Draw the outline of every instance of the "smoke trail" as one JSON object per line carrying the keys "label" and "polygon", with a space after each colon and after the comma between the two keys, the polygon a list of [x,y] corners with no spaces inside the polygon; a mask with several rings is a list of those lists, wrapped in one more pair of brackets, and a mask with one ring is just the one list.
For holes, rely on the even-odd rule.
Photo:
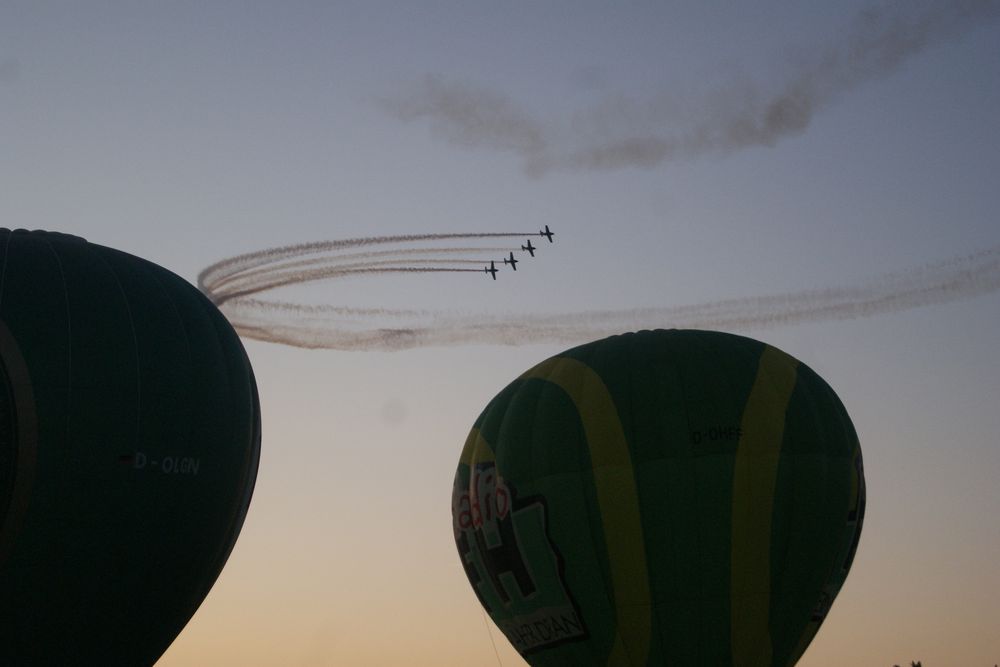
{"label": "smoke trail", "polygon": [[345,277],[350,275],[367,274],[412,273],[458,273],[471,272],[480,273],[480,269],[442,267],[396,266],[381,266],[387,262],[375,262],[368,264],[357,264],[340,267],[334,267],[310,271],[282,274],[242,288],[229,290],[223,295],[212,295],[213,302],[220,306],[231,300],[249,296],[281,287],[332,278]]}
{"label": "smoke trail", "polygon": [[[264,279],[279,272],[296,270],[351,260],[371,259],[389,257],[395,257],[401,259],[408,257],[424,257],[439,254],[459,254],[494,252],[504,253],[518,249],[506,246],[496,247],[443,247],[409,248],[318,256],[305,259],[277,263],[232,272],[221,277],[217,276],[211,281],[211,289],[214,294],[224,293],[227,288],[234,283],[244,284],[247,280]],[[435,261],[445,262],[478,263],[489,260],[441,259]],[[424,259],[415,261],[429,261]]]}
{"label": "smoke trail", "polygon": [[[338,256],[323,258],[329,266],[285,268],[297,255],[315,255],[320,247],[336,250],[363,244],[333,241],[262,251],[212,265],[216,282],[202,281],[203,290],[217,303],[243,337],[301,347],[346,350],[402,350],[416,347],[485,344],[578,343],[627,330],[672,327],[749,331],[801,323],[853,319],[900,311],[992,293],[1000,289],[1000,246],[879,276],[860,284],[677,306],[542,314],[482,314],[414,309],[354,308],[330,305],[305,305],[250,297],[269,290],[310,281],[355,275],[400,272],[482,272],[478,269],[391,265],[398,261],[414,261],[407,248],[374,253],[351,253],[346,263],[337,264]],[[211,286],[228,278],[224,268],[251,265],[258,271],[248,283],[213,293]],[[275,257],[276,272],[269,272],[266,257]],[[446,235],[450,238],[462,238],[467,235]]]}
{"label": "smoke trail", "polygon": [[276,261],[372,245],[395,244],[466,239],[507,238],[537,236],[536,232],[487,232],[483,233],[458,233],[403,235],[370,237],[306,243],[269,249],[245,254],[222,260],[205,268],[198,274],[198,287],[207,294],[211,294],[219,281],[258,267],[273,265]]}
{"label": "smoke trail", "polygon": [[539,175],[551,170],[606,170],[627,167],[650,168],[667,161],[735,151],[754,146],[772,146],[784,138],[804,132],[816,114],[862,84],[889,75],[910,58],[935,45],[954,38],[976,26],[1000,16],[999,0],[939,0],[927,3],[899,2],[867,10],[859,14],[844,33],[801,60],[784,82],[772,89],[750,83],[734,85],[711,94],[685,121],[676,117],[677,97],[666,92],[645,101],[620,100],[575,114],[561,122],[542,122],[501,94],[468,85],[429,77],[411,94],[380,101],[381,107],[401,121],[427,120],[433,133],[456,145],[510,152],[520,157],[528,175]]}
{"label": "smoke trail", "polygon": [[[201,271],[198,277],[199,288],[219,306],[227,301],[284,286],[360,273],[398,271],[443,272],[477,271],[473,269],[419,267],[414,265],[428,263],[428,258],[418,259],[419,255],[450,254],[482,250],[453,247],[443,248],[395,248],[384,251],[368,251],[345,253],[341,251],[376,245],[399,245],[446,240],[527,237],[537,233],[485,232],[480,233],[425,234],[370,237],[317,242],[267,249],[222,260]],[[452,258],[432,258],[435,264],[478,263],[488,260]],[[376,258],[385,258],[377,261],[357,262],[351,261]],[[503,251],[518,249],[503,247]]]}

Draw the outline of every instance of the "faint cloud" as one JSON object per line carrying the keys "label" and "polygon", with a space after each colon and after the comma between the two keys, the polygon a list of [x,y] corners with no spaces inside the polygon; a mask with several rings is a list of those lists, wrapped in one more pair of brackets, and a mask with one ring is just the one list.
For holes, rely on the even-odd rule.
{"label": "faint cloud", "polygon": [[607,89],[609,82],[609,78],[607,72],[599,66],[595,65],[587,65],[576,68],[570,77],[570,81],[573,86],[584,91],[592,92]]}
{"label": "faint cloud", "polygon": [[19,80],[21,71],[20,61],[16,58],[0,59],[0,84],[9,84]]}
{"label": "faint cloud", "polygon": [[380,410],[380,420],[385,424],[392,427],[398,427],[404,423],[408,415],[408,411],[404,402],[397,397],[393,397],[384,402]]}

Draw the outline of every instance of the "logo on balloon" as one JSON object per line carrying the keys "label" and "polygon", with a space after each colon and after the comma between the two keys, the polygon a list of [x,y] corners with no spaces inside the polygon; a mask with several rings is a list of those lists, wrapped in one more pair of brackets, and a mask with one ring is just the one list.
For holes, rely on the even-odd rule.
{"label": "logo on balloon", "polygon": [[519,498],[491,462],[478,462],[470,468],[467,483],[457,476],[452,501],[453,528],[458,549],[465,571],[480,602],[518,651],[523,654],[571,641],[584,640],[589,636],[577,606],[565,585],[563,560],[548,534],[547,507],[542,495]]}
{"label": "logo on balloon", "polygon": [[457,540],[459,531],[475,529],[481,529],[485,522],[501,521],[507,519],[511,501],[509,489],[495,468],[495,464],[491,463],[478,466],[472,476],[468,491],[456,491],[458,503],[453,509],[454,528]]}

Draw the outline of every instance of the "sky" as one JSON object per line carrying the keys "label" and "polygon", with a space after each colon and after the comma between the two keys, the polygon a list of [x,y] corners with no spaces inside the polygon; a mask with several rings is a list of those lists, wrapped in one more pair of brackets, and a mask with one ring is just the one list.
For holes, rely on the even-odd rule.
{"label": "sky", "polygon": [[[298,244],[399,235],[531,233],[548,224],[557,236],[512,272],[502,264],[496,282],[480,272],[341,273],[254,294],[284,307],[221,304],[236,326],[258,317],[256,330],[241,329],[262,397],[263,443],[256,491],[240,538],[213,591],[157,665],[523,665],[478,607],[455,552],[449,513],[452,477],[469,427],[489,400],[521,372],[574,343],[638,327],[705,326],[753,336],[797,356],[832,384],[853,418],[864,450],[868,497],[864,531],[851,574],[801,665],[858,664],[992,665],[1000,659],[995,603],[1000,590],[1000,353],[1000,224],[1000,3],[993,1],[838,2],[832,3],[681,1],[669,3],[260,2],[0,2],[0,225],[68,232],[157,262],[196,284],[206,268],[232,257]],[[346,344],[343,332],[377,329],[387,320],[459,332],[400,344]],[[448,257],[500,260],[499,248],[524,242],[518,236],[449,241],[450,247],[491,248]]]}

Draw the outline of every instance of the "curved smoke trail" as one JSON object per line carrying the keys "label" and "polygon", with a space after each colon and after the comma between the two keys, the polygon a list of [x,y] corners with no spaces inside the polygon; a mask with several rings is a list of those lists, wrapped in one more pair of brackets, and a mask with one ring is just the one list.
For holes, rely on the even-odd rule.
{"label": "curved smoke trail", "polygon": [[443,241],[463,239],[475,239],[525,237],[538,235],[533,232],[519,233],[464,233],[418,234],[370,237],[313,242],[263,250],[228,258],[215,263],[201,271],[198,277],[199,287],[204,291],[209,290],[221,280],[255,268],[274,265],[276,261],[325,253],[335,253],[345,249],[375,245]]}
{"label": "curved smoke trail", "polygon": [[[212,281],[211,286],[213,294],[220,294],[230,289],[233,284],[245,285],[255,280],[266,281],[268,276],[280,271],[293,271],[308,267],[318,267],[336,261],[370,259],[386,257],[394,258],[430,256],[437,254],[459,254],[494,252],[506,252],[513,248],[503,247],[430,247],[426,248],[412,248],[342,254],[335,257],[321,256],[286,262],[282,262],[246,270],[219,277]],[[434,260],[434,261],[447,262],[489,262],[489,260],[447,259]],[[416,261],[430,261],[424,258]]]}
{"label": "curved smoke trail", "polygon": [[[483,263],[491,261],[465,258],[433,258],[435,254],[450,254],[490,250],[485,248],[437,247],[415,247],[395,248],[383,251],[343,252],[344,250],[379,245],[398,245],[466,239],[526,238],[537,234],[517,232],[489,232],[483,233],[417,234],[370,237],[307,243],[262,250],[219,261],[202,270],[198,277],[199,288],[220,306],[228,301],[289,285],[360,273],[411,272],[470,272],[479,270],[437,266],[415,266],[427,264],[452,264]],[[500,251],[513,251],[520,247],[500,247]]]}
{"label": "curved smoke trail", "polygon": [[[363,246],[474,238],[485,235],[447,234],[343,240],[272,249],[224,260],[209,267],[199,277],[200,288],[218,305],[243,337],[301,347],[347,350],[399,350],[417,347],[468,344],[517,345],[539,343],[577,343],[628,330],[648,328],[697,328],[747,331],[801,323],[860,318],[921,307],[990,293],[1000,289],[1000,246],[879,276],[858,284],[677,306],[522,315],[470,314],[419,309],[357,308],[329,305],[305,305],[254,297],[279,287],[353,275],[398,272],[482,272],[478,269],[415,265],[418,261],[466,263],[475,259],[423,257],[428,253],[460,253],[482,248],[405,248],[381,251],[340,253]],[[522,237],[526,234],[487,234],[493,237]]]}

